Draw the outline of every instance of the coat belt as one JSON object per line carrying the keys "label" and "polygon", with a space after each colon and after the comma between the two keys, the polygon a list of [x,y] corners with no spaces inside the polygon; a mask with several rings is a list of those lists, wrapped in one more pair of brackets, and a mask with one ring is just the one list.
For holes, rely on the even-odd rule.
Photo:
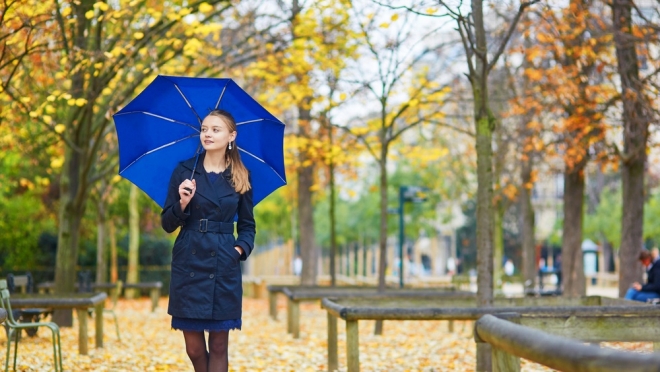
{"label": "coat belt", "polygon": [[234,234],[234,223],[230,223],[224,222],[214,221],[206,219],[201,219],[197,221],[187,221],[182,227],[182,229],[189,230],[206,233],[208,232],[213,233]]}

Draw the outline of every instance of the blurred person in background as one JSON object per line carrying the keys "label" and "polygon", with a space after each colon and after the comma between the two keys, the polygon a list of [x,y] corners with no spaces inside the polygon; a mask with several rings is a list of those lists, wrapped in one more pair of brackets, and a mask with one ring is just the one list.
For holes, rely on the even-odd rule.
{"label": "blurred person in background", "polygon": [[647,284],[643,285],[637,282],[633,283],[624,298],[630,300],[645,302],[651,299],[655,299],[660,298],[660,264],[657,260],[654,261],[650,251],[642,250],[639,255],[638,258],[646,270],[647,274]]}

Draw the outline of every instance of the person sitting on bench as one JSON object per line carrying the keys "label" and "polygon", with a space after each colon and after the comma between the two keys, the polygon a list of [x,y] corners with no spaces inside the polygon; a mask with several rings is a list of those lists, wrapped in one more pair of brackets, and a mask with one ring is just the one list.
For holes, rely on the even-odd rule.
{"label": "person sitting on bench", "polygon": [[630,300],[645,302],[652,299],[656,299],[660,298],[660,260],[653,261],[651,253],[645,250],[644,250],[639,253],[638,259],[647,270],[647,284],[643,285],[637,282],[633,283],[624,298]]}

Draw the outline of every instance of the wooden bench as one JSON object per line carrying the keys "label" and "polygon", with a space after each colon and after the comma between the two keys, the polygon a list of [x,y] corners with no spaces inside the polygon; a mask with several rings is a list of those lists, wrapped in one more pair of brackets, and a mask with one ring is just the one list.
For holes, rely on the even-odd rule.
{"label": "wooden bench", "polygon": [[[130,283],[124,283],[123,288],[143,290],[149,290],[149,294],[152,302],[151,311],[154,312],[158,305],[158,301],[161,295],[162,283],[161,281],[156,281],[154,282]],[[92,283],[91,286],[93,290],[101,290],[111,295],[111,291],[116,288],[116,283]],[[45,282],[39,284],[37,287],[40,293],[52,293],[54,286],[54,282]],[[79,289],[80,284],[76,282],[75,287]]]}
{"label": "wooden bench", "polygon": [[619,281],[619,277],[618,273],[602,272],[591,274],[585,274],[585,278],[588,286],[592,286],[593,285],[603,287],[616,287]]}
{"label": "wooden bench", "polygon": [[420,287],[429,288],[427,287],[436,288],[457,288],[452,282],[452,278],[448,276],[429,276],[427,277],[423,277],[415,278],[415,280],[410,280],[405,284],[410,284],[411,287]]}
{"label": "wooden bench", "polygon": [[250,298],[261,299],[266,297],[266,281],[259,277],[243,276],[242,280],[243,296]]}
{"label": "wooden bench", "polygon": [[[105,294],[109,294],[108,292],[116,287],[116,283],[91,283],[92,290],[97,291],[102,291],[107,293]],[[54,293],[55,283],[53,282],[44,282],[37,285],[38,293],[43,294],[50,294]],[[80,292],[80,285],[77,281],[75,284],[75,289]]]}
{"label": "wooden bench", "polygon": [[[330,287],[325,285],[305,286],[300,285],[296,284],[295,285],[285,284],[272,284],[266,286],[266,290],[268,294],[269,306],[269,315],[273,320],[277,320],[277,300],[279,294],[284,294],[284,288],[290,288],[303,289],[305,288],[309,289],[320,288],[333,288],[337,289],[346,288],[354,288],[357,286],[340,286]],[[375,288],[374,286],[369,288]]]}
{"label": "wooden bench", "polygon": [[273,320],[277,320],[277,300],[279,294],[284,294],[284,289],[289,287],[302,288],[316,288],[320,286],[312,286],[290,285],[267,285],[266,289],[268,293],[269,309],[269,315]]}
{"label": "wooden bench", "polygon": [[159,299],[161,295],[162,283],[161,281],[157,281],[153,282],[129,283],[124,283],[123,288],[128,289],[149,290],[149,294],[151,299],[152,306],[151,307],[151,312],[155,312],[156,307],[157,309]]}
{"label": "wooden bench", "polygon": [[12,309],[35,308],[74,309],[77,311],[79,327],[79,353],[82,355],[88,355],[88,309],[92,306],[95,310],[95,339],[96,348],[103,348],[103,311],[107,295],[104,293],[74,293],[72,294],[44,295],[34,294],[25,294],[13,295],[9,298]]}
{"label": "wooden bench", "polygon": [[396,297],[404,299],[409,298],[428,298],[437,301],[441,301],[448,298],[457,299],[474,300],[474,293],[457,291],[452,288],[388,288],[380,293],[376,287],[361,287],[349,286],[347,287],[286,287],[281,290],[287,298],[287,332],[292,334],[294,338],[299,338],[300,334],[300,313],[299,306],[301,302],[312,301],[319,301],[324,298],[361,298],[374,299]]}
{"label": "wooden bench", "polygon": [[453,275],[451,279],[451,283],[455,288],[460,289],[465,289],[470,290],[471,282],[471,278],[469,275],[463,274],[455,274],[457,275]]}
{"label": "wooden bench", "polygon": [[[338,368],[337,351],[337,317],[346,320],[347,367],[349,372],[359,371],[359,353],[358,320],[476,320],[485,314],[518,313],[526,319],[524,324],[534,327],[541,327],[548,332],[561,335],[571,332],[573,324],[581,324],[580,329],[595,328],[590,331],[586,330],[581,337],[586,341],[653,341],[656,348],[660,343],[660,308],[645,303],[595,296],[570,299],[552,297],[496,298],[493,307],[488,308],[478,308],[474,299],[449,299],[441,302],[435,299],[407,297],[322,299],[322,306],[328,312],[328,368],[331,372]],[[624,330],[608,328],[605,330],[596,326],[606,317],[607,321],[632,316],[642,319],[639,323],[629,322]]]}

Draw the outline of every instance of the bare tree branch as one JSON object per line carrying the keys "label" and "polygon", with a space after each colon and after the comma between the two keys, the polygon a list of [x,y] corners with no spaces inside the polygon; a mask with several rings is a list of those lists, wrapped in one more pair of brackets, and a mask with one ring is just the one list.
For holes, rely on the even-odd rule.
{"label": "bare tree branch", "polygon": [[504,51],[509,40],[516,29],[519,21],[526,8],[540,1],[541,0],[532,0],[530,1],[521,3],[517,12],[513,20],[510,25],[506,35],[501,41],[498,49],[493,56],[492,60],[488,65],[486,69],[489,71],[493,68]]}
{"label": "bare tree branch", "polygon": [[381,2],[376,0],[372,0],[372,2],[378,5],[394,10],[405,10],[408,12],[418,15],[429,17],[437,18],[452,17],[452,14],[436,14],[424,12],[419,11],[412,7],[403,5],[399,6],[395,6]]}

